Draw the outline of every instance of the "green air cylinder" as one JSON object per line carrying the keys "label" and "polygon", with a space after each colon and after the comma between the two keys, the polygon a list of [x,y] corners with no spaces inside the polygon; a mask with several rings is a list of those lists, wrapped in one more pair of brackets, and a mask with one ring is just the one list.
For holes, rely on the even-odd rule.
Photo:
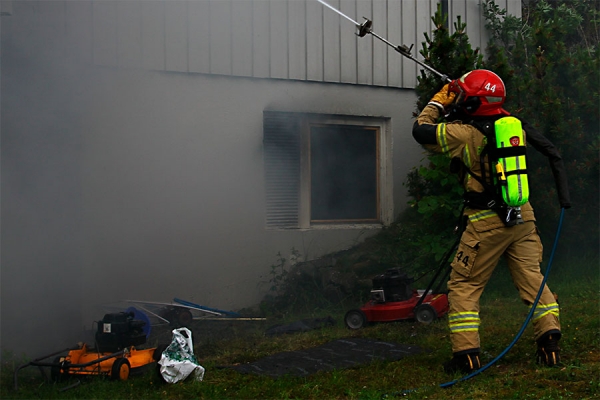
{"label": "green air cylinder", "polygon": [[528,178],[526,168],[526,146],[524,140],[521,122],[516,117],[508,116],[500,119],[495,122],[496,153],[497,157],[496,171],[497,173],[497,181],[500,185],[503,198],[507,205],[514,207],[518,207],[524,204],[528,201],[529,195]]}

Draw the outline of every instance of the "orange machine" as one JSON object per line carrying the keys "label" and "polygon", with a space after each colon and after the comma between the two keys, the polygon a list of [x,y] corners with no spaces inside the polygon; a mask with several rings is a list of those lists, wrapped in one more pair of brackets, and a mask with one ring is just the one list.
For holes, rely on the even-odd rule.
{"label": "orange machine", "polygon": [[[145,367],[157,362],[166,346],[144,349],[136,349],[136,347],[145,344],[149,330],[145,329],[147,321],[136,319],[137,310],[130,309],[125,312],[106,314],[102,321],[98,321],[98,327],[95,336],[95,348],[90,348],[86,343],[80,343],[74,348],[62,350],[34,360],[16,369],[14,375],[15,390],[18,388],[17,375],[20,370],[28,366],[50,367],[50,378],[57,381],[70,375],[104,375],[116,380],[127,380],[131,372],[140,371]],[[55,356],[52,362],[43,361]]]}

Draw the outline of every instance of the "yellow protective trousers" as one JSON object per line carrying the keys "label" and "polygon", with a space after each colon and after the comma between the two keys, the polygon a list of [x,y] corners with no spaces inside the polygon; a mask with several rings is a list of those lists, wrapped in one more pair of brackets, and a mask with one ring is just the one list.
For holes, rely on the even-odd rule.
{"label": "yellow protective trousers", "polygon": [[[477,233],[472,223],[468,222],[452,264],[452,269],[448,285],[450,306],[448,318],[453,353],[480,348],[479,329],[480,324],[479,311],[479,299],[501,256],[505,255],[512,279],[526,305],[532,305],[536,297],[543,279],[540,269],[543,248],[534,221],[530,221],[510,227],[502,227]],[[536,340],[549,330],[560,330],[558,305],[554,296],[546,285],[533,316],[534,335]]]}

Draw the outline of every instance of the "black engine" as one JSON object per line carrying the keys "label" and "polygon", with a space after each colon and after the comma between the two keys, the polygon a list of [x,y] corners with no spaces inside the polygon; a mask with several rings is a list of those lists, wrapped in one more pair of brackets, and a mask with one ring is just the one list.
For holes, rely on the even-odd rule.
{"label": "black engine", "polygon": [[414,280],[398,268],[392,268],[394,269],[389,269],[383,274],[375,276],[372,280],[373,286],[373,290],[371,290],[371,299],[376,302],[380,303],[391,302],[395,302],[409,300],[413,294],[412,284]]}
{"label": "black engine", "polygon": [[145,321],[135,320],[133,312],[121,312],[117,313],[106,314],[102,321],[98,321],[98,329],[95,335],[96,344],[99,352],[108,352],[113,353],[128,347],[141,345],[146,342],[146,336],[143,330]]}

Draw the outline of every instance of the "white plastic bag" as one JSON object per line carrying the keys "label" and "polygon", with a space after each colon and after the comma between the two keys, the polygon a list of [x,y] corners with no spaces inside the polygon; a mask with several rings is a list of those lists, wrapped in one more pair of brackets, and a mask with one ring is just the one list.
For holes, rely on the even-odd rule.
{"label": "white plastic bag", "polygon": [[184,380],[191,374],[197,381],[202,381],[204,375],[205,369],[199,365],[197,360],[193,352],[193,348],[192,335],[190,330],[186,328],[173,329],[173,338],[171,344],[163,352],[159,361],[160,366],[160,372],[164,380],[169,383],[175,383]]}

